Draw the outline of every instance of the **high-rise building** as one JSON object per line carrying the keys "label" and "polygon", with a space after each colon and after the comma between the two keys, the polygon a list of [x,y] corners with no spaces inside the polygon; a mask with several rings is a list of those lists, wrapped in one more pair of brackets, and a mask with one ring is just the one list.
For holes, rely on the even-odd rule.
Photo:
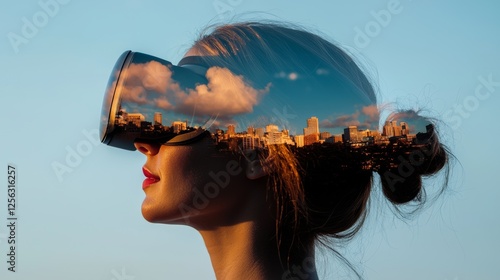
{"label": "high-rise building", "polygon": [[260,138],[262,138],[264,135],[264,129],[262,128],[256,128],[255,131],[255,135],[259,137]]}
{"label": "high-rise building", "polygon": [[307,126],[304,130],[304,135],[315,134],[319,134],[319,123],[318,118],[313,116],[312,118],[307,119]]}
{"label": "high-rise building", "polygon": [[304,135],[304,144],[305,146],[314,144],[315,143],[319,142],[319,134],[313,133],[314,134]]}
{"label": "high-rise building", "polygon": [[394,135],[391,123],[388,121],[386,121],[383,127],[383,136],[391,137],[394,136]]}
{"label": "high-rise building", "polygon": [[154,125],[162,125],[162,114],[159,112],[155,112],[154,115]]}
{"label": "high-rise building", "polygon": [[231,124],[229,125],[228,126],[227,134],[230,136],[234,135],[236,134],[235,125]]}
{"label": "high-rise building", "polygon": [[349,127],[344,129],[344,140],[347,142],[351,143],[355,143],[359,142],[358,131],[357,126],[349,126]]}
{"label": "high-rise building", "polygon": [[304,145],[304,135],[295,135],[294,138],[294,142],[295,142],[297,147],[303,147]]}
{"label": "high-rise building", "polygon": [[406,135],[410,134],[409,127],[407,123],[405,122],[400,122],[401,129],[401,133],[402,135]]}
{"label": "high-rise building", "polygon": [[249,150],[254,149],[259,147],[259,140],[258,138],[253,136],[248,135],[243,137],[242,138],[242,149],[245,150]]}
{"label": "high-rise building", "polygon": [[333,138],[333,142],[335,143],[342,142],[343,138],[342,139],[342,135],[334,135]]}
{"label": "high-rise building", "polygon": [[325,140],[331,136],[330,132],[321,132],[320,135],[320,140]]}
{"label": "high-rise building", "polygon": [[268,138],[268,144],[283,144],[283,133],[278,131],[270,131],[272,132],[268,132],[267,136]]}
{"label": "high-rise building", "polygon": [[275,132],[279,131],[279,129],[277,125],[272,124],[268,124],[266,127],[266,132]]}
{"label": "high-rise building", "polygon": [[403,127],[399,126],[395,125],[397,126],[393,126],[394,136],[401,136],[402,134],[402,128]]}
{"label": "high-rise building", "polygon": [[185,121],[175,121],[172,123],[173,131],[174,133],[178,133],[182,131],[187,129],[187,122]]}
{"label": "high-rise building", "polygon": [[255,135],[255,129],[251,126],[250,125],[247,129],[247,134],[249,134],[251,136]]}
{"label": "high-rise building", "polygon": [[133,123],[135,126],[140,127],[142,121],[145,121],[145,118],[143,114],[139,113],[128,113],[126,119],[125,118],[126,123]]}

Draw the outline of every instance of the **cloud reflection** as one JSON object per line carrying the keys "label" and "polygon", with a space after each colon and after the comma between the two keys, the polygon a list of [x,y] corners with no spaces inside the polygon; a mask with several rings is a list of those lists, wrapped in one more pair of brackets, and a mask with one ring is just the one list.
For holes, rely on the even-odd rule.
{"label": "cloud reflection", "polygon": [[178,82],[172,79],[173,74],[170,68],[154,60],[146,63],[132,63],[126,73],[126,81],[117,89],[121,92],[122,104],[131,103],[144,105],[146,104],[158,109],[169,110],[188,116],[201,117],[211,116],[216,114],[230,118],[234,116],[253,112],[253,108],[259,104],[263,95],[269,92],[270,84],[263,89],[256,89],[246,83],[243,77],[233,74],[228,68],[214,67],[209,68],[206,74],[208,84],[199,84],[189,89],[182,89]]}

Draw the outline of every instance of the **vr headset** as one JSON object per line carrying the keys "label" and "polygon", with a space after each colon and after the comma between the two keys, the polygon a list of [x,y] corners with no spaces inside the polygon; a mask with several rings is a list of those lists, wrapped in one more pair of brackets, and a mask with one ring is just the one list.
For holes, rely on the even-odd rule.
{"label": "vr headset", "polygon": [[106,144],[115,147],[128,150],[135,150],[134,142],[139,141],[157,143],[168,145],[183,145],[197,140],[207,135],[207,131],[201,126],[191,126],[189,120],[182,119],[183,114],[179,113],[175,118],[176,107],[174,101],[179,98],[175,95],[193,89],[199,85],[208,83],[205,74],[207,68],[199,57],[186,57],[176,66],[170,62],[159,58],[138,52],[126,51],[120,56],[113,69],[106,90],[101,114],[100,135],[101,141]]}
{"label": "vr headset", "polygon": [[[102,110],[100,128],[101,141],[108,145],[127,150],[135,150],[134,143],[138,141],[166,145],[186,145],[209,135],[224,149],[233,149],[238,145],[248,150],[272,144],[287,144],[299,146],[320,142],[320,128],[332,129],[337,124],[342,131],[348,124],[339,123],[340,117],[349,116],[357,117],[364,107],[375,105],[363,92],[338,70],[314,65],[305,74],[295,69],[278,69],[272,65],[267,69],[277,69],[274,75],[257,73],[263,77],[259,84],[262,89],[256,89],[240,75],[235,74],[225,67],[214,57],[189,56],[183,58],[176,66],[168,61],[149,55],[137,52],[127,51],[120,56],[113,69],[106,89]],[[364,121],[356,119],[359,124]],[[369,119],[367,114],[365,121]]]}

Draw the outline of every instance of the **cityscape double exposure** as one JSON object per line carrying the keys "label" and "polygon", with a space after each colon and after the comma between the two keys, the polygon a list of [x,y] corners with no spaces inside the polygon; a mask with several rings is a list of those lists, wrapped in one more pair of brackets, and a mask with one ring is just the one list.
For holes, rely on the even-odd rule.
{"label": "cityscape double exposure", "polygon": [[[222,67],[210,67],[203,76],[187,69],[147,55],[138,53],[125,53],[121,58],[130,57],[130,62],[124,65],[118,64],[120,71],[114,71],[109,83],[102,114],[102,134],[110,145],[133,150],[133,141],[150,141],[171,145],[185,144],[201,135],[211,135],[218,151],[225,152],[244,152],[267,149],[272,145],[286,145],[295,151],[310,151],[319,147],[324,152],[335,150],[339,154],[345,153],[345,158],[358,168],[369,170],[390,169],[397,166],[402,156],[407,158],[413,150],[425,150],[433,135],[434,126],[410,114],[402,114],[379,125],[380,110],[372,99],[365,92],[342,78],[342,74],[326,69],[320,69],[309,76],[289,70],[284,70],[268,81],[264,81],[257,86],[246,81],[244,77]],[[310,86],[311,81],[317,81],[314,90]]]}
{"label": "cityscape double exposure", "polygon": [[[372,169],[374,164],[371,160],[375,152],[383,156],[377,158],[392,158],[391,154],[408,154],[416,148],[424,148],[428,143],[433,133],[433,124],[428,124],[425,131],[412,131],[413,126],[404,121],[386,121],[381,131],[366,129],[360,129],[354,125],[343,128],[343,134],[333,134],[327,131],[321,131],[319,118],[312,116],[304,122],[303,134],[291,135],[288,130],[273,124],[268,124],[264,127],[247,126],[244,130],[239,130],[235,124],[230,124],[224,129],[219,127],[210,130],[211,135],[219,151],[227,151],[231,152],[242,151],[250,151],[256,149],[265,149],[270,145],[278,145],[283,144],[292,146],[296,148],[302,148],[314,145],[329,145],[345,149],[361,157],[365,154],[371,155],[366,160],[362,161],[364,169]],[[176,120],[169,123],[171,125],[164,125],[163,117],[161,112],[155,112],[152,120],[147,120],[142,113],[129,113],[122,107],[117,114],[115,121],[115,133],[135,134],[136,138],[155,138],[172,137],[197,130],[197,127],[190,127],[187,120]]]}

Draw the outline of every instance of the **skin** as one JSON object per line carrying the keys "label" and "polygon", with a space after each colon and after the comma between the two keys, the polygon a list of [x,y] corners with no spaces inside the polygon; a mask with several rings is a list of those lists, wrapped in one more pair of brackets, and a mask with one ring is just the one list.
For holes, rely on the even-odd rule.
{"label": "skin", "polygon": [[[278,249],[276,235],[276,224],[272,202],[268,202],[267,175],[258,178],[246,176],[251,167],[245,160],[235,156],[223,156],[215,150],[212,140],[208,137],[200,141],[184,146],[176,146],[154,145],[146,143],[134,143],[137,149],[147,157],[144,167],[161,179],[144,190],[146,195],[142,207],[142,213],[145,219],[153,223],[180,224],[191,226],[200,232],[209,254],[217,279],[318,279],[314,265],[314,247],[312,243],[304,250],[293,249],[292,253],[286,248]],[[224,187],[220,187],[217,195],[212,195],[202,208],[197,193],[205,193],[206,185],[216,182],[211,173],[227,172],[229,179]],[[184,56],[202,55],[193,47]],[[290,254],[291,258],[289,267],[283,264]]]}
{"label": "skin", "polygon": [[[285,260],[288,252],[283,250],[278,251],[275,235],[275,222],[270,205],[266,199],[266,187],[267,177],[256,179],[248,179],[245,172],[248,167],[245,161],[234,168],[226,187],[220,189],[218,195],[208,199],[206,206],[200,207],[194,201],[196,190],[203,192],[203,187],[215,180],[208,174],[227,170],[228,162],[237,163],[236,157],[224,157],[216,152],[211,139],[207,138],[185,146],[169,146],[144,143],[135,143],[136,149],[146,156],[145,168],[161,179],[144,190],[146,196],[142,205],[142,213],[145,219],[152,223],[181,224],[191,226],[200,232],[209,254],[217,279],[317,279],[316,273],[310,269],[310,265],[304,268],[304,260],[314,260],[313,250],[293,253],[296,260],[289,268],[283,266],[279,258]],[[180,210],[180,205],[184,206],[191,211]]]}

